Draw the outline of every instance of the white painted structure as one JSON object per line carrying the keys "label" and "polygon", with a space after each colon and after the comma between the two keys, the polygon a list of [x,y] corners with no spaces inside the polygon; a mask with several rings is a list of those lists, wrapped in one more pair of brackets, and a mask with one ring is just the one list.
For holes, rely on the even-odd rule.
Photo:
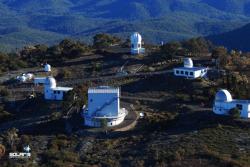
{"label": "white painted structure", "polygon": [[69,87],[57,87],[56,80],[52,77],[43,77],[39,78],[35,78],[34,80],[34,83],[35,85],[42,84],[44,85],[44,98],[47,100],[63,100],[65,93],[71,90],[73,90],[73,88]]}
{"label": "white painted structure", "polygon": [[123,122],[128,112],[125,108],[120,108],[120,89],[118,88],[109,87],[105,86],[100,86],[102,87],[93,88],[89,88],[88,91],[88,107],[84,109],[83,115],[85,119],[85,124],[86,126],[95,127],[100,127],[101,125],[101,121],[105,119],[107,122],[107,126],[109,127],[117,125]]}
{"label": "white painted structure", "polygon": [[241,114],[240,116],[243,118],[250,118],[250,101],[248,100],[242,100],[232,99],[230,92],[224,89],[218,91],[215,97],[215,99],[213,107],[213,111],[215,114],[222,115],[227,115],[229,114],[229,110],[234,108],[238,108],[240,110]]}
{"label": "white painted structure", "polygon": [[25,82],[32,80],[34,77],[34,75],[30,73],[26,73],[28,74],[22,74],[21,76],[17,76],[16,79],[19,80],[19,81],[24,83]]}
{"label": "white painted structure", "polygon": [[51,72],[51,65],[46,63],[44,67],[44,71],[47,72]]}
{"label": "white painted structure", "polygon": [[35,77],[34,79],[34,83],[36,86],[40,84],[45,84],[46,78],[47,77]]}
{"label": "white painted structure", "polygon": [[132,34],[131,37],[131,54],[141,54],[145,53],[145,48],[142,48],[142,36],[137,32],[136,32]]}
{"label": "white painted structure", "polygon": [[184,67],[182,67],[174,68],[174,75],[177,76],[193,79],[205,77],[207,73],[208,69],[205,67],[194,67],[193,62],[191,58],[185,58],[184,61]]}

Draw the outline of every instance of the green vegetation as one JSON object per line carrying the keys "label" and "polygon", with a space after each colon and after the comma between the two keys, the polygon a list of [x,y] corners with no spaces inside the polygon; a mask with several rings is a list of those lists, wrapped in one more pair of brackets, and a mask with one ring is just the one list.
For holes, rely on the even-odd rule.
{"label": "green vegetation", "polygon": [[62,105],[62,109],[64,113],[67,113],[70,108],[74,106],[75,107],[80,108],[78,109],[82,108],[82,106],[87,104],[87,86],[83,85],[75,87],[72,91],[67,92],[64,98]]}
{"label": "green vegetation", "polygon": [[4,72],[6,72],[12,70],[17,70],[17,69],[26,67],[28,65],[23,61],[22,61],[18,55],[12,54],[8,54],[0,53],[0,74]]}
{"label": "green vegetation", "polygon": [[98,34],[94,36],[93,45],[95,48],[100,49],[108,47],[112,45],[113,44],[119,44],[121,40],[121,39],[112,36],[107,34]]}
{"label": "green vegetation", "polygon": [[192,38],[192,39],[181,42],[171,42],[167,43],[160,47],[160,54],[159,52],[160,57],[164,60],[169,59],[167,60],[171,60],[174,58],[172,57],[181,56],[199,56],[208,54],[212,47],[212,43],[209,41],[203,38],[199,37],[200,38]]}
{"label": "green vegetation", "polygon": [[52,62],[55,64],[59,64],[66,60],[76,58],[81,56],[90,51],[89,47],[85,44],[78,41],[74,41],[69,39],[65,39],[62,41],[57,45],[53,45],[55,46],[48,47],[45,45],[37,45],[28,47],[24,47],[20,52],[21,61],[22,60],[26,62],[31,66],[39,65],[42,63],[48,62],[48,63]]}
{"label": "green vegetation", "polygon": [[240,117],[241,112],[240,111],[238,108],[233,108],[229,110],[229,114],[232,118],[237,119],[241,118]]}
{"label": "green vegetation", "polygon": [[129,1],[115,0],[107,0],[100,2],[92,0],[88,1],[62,0],[61,2],[48,0],[46,1],[36,1],[24,0],[22,2],[14,1],[0,1],[0,23],[1,21],[0,30],[0,49],[3,51],[13,51],[28,44],[35,44],[42,43],[51,45],[58,41],[68,37],[84,40],[90,42],[95,33],[108,33],[117,35],[121,37],[126,38],[134,31],[140,30],[147,43],[150,42],[158,43],[161,41],[173,41],[187,39],[193,37],[216,34],[233,30],[242,26],[247,23],[249,19],[248,4],[249,0],[239,1],[227,1],[217,2],[191,0],[173,1],[158,0],[154,1],[152,6],[152,1],[141,1],[133,0]]}
{"label": "green vegetation", "polygon": [[[195,61],[204,61],[212,66],[211,58],[224,62],[218,65],[221,70],[225,70],[225,74],[213,80],[203,79],[192,80],[174,77],[171,72],[161,75],[128,77],[124,78],[83,82],[65,95],[63,102],[43,100],[42,94],[38,93],[36,99],[31,99],[16,113],[16,107],[11,107],[11,104],[5,103],[6,107],[0,109],[0,119],[2,111],[9,111],[15,119],[3,120],[0,129],[6,129],[0,135],[0,143],[6,148],[5,152],[16,151],[22,151],[23,144],[30,144],[32,151],[32,158],[26,161],[14,161],[6,159],[0,166],[66,166],[113,166],[117,167],[122,166],[154,167],[163,166],[214,166],[222,167],[227,166],[244,167],[249,165],[250,150],[248,149],[250,132],[248,121],[239,119],[239,109],[230,110],[231,117],[218,116],[211,112],[211,107],[217,90],[221,88],[228,88],[235,98],[249,98],[248,68],[249,62],[248,54],[235,51],[230,52],[222,47],[214,47],[207,41],[202,38],[195,38],[187,41],[166,43],[163,47],[149,46],[149,54],[139,59],[133,56],[128,56],[121,46],[106,47],[114,42],[109,41],[112,36],[106,35],[100,35],[98,45],[102,51],[96,54],[96,49],[80,42],[67,39],[54,46],[38,45],[31,47],[25,47],[18,58],[29,66],[33,66],[33,62],[56,62],[60,63],[58,79],[79,79],[78,73],[87,73],[87,77],[109,75],[114,72],[128,60],[133,63],[126,64],[126,70],[132,70],[144,64],[143,72],[167,70],[181,64],[179,60],[187,56],[195,56]],[[111,85],[120,86],[122,90],[122,96],[131,96],[136,99],[121,98],[121,105],[127,108],[129,112],[133,109],[138,112],[143,112],[145,115],[144,119],[139,119],[135,127],[129,131],[123,132],[111,132],[106,134],[102,132],[106,129],[107,122],[106,118],[100,122],[103,130],[82,127],[83,120],[79,111],[87,101],[87,87],[97,85]],[[11,94],[3,86],[0,90],[0,95],[6,97]],[[24,84],[17,84],[17,89],[23,88]],[[10,124],[11,128],[5,128],[8,124]],[[156,54],[163,57],[155,57]],[[1,156],[1,144],[0,146],[0,158]],[[129,40],[125,42],[129,44]]]}

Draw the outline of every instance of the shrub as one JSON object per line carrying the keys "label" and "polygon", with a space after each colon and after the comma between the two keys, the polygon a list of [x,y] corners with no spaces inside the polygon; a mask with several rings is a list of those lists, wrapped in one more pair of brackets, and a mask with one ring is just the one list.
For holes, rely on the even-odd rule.
{"label": "shrub", "polygon": [[63,70],[58,73],[57,78],[60,79],[66,79],[70,78],[72,74],[71,71],[68,70],[64,68]]}
{"label": "shrub", "polygon": [[229,114],[232,118],[236,119],[240,118],[240,114],[241,114],[240,110],[237,108],[233,108],[229,110]]}

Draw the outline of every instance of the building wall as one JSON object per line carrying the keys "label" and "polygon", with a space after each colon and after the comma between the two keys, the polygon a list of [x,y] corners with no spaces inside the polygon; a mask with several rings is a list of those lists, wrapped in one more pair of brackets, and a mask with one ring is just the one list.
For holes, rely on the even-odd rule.
{"label": "building wall", "polygon": [[88,109],[89,107],[88,114],[90,116],[94,115],[101,116],[118,116],[119,109],[120,105],[120,101],[119,96],[120,98],[120,93],[119,91],[116,93],[89,93],[88,96]]}
{"label": "building wall", "polygon": [[[202,70],[195,70],[189,69],[191,70],[179,68],[175,68],[174,71],[174,75],[177,76],[185,77],[194,79],[195,78],[203,77],[207,72],[202,72]],[[178,72],[179,70],[179,74]]]}
{"label": "building wall", "polygon": [[[110,127],[118,125],[122,123],[127,114],[127,111],[125,109],[121,109],[122,111],[122,115],[121,113],[118,117],[117,115],[117,118],[113,118],[107,119],[107,126]],[[102,120],[100,119],[95,119],[91,117],[90,117],[87,115],[86,114],[84,118],[85,118],[84,124],[85,126],[96,127],[100,127],[101,125],[100,121]]]}
{"label": "building wall", "polygon": [[143,48],[131,48],[131,54],[141,54],[145,53],[145,49]]}
{"label": "building wall", "polygon": [[250,118],[250,113],[247,111],[250,111],[250,105],[248,103],[244,103],[237,101],[239,102],[235,101],[231,101],[233,102],[215,102],[213,108],[213,112],[220,115],[228,115],[229,110],[233,108],[236,108],[238,104],[239,105],[242,105],[242,109],[239,108],[241,112],[241,117],[244,118]]}
{"label": "building wall", "polygon": [[62,91],[55,91],[52,89],[46,89],[45,87],[44,92],[44,98],[47,100],[63,100],[64,96],[64,92]]}

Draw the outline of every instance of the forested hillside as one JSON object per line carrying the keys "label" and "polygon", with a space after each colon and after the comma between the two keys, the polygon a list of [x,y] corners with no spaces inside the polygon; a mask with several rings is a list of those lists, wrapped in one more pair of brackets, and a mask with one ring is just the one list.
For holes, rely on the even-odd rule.
{"label": "forested hillside", "polygon": [[92,0],[33,0],[0,0],[0,49],[8,51],[28,44],[41,43],[52,44],[66,37],[70,37],[84,40],[90,43],[93,35],[97,33],[104,32],[114,34],[122,37],[127,38],[132,31],[140,31],[144,37],[146,42],[151,42],[158,43],[162,41],[180,40],[198,36],[218,34],[238,28],[248,23],[249,19],[249,0],[234,1],[230,0],[215,1],[207,0],[200,1],[198,0],[139,0],[102,0],[98,1]]}

